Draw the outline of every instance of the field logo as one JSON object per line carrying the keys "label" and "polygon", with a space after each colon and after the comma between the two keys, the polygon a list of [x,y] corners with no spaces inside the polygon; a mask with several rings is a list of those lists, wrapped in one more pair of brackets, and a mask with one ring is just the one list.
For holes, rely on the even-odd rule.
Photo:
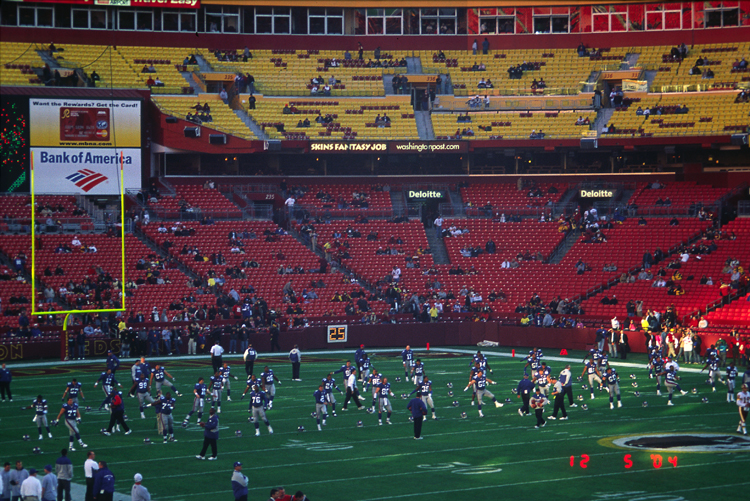
{"label": "field logo", "polygon": [[738,435],[706,433],[686,433],[681,434],[632,435],[631,436],[603,439],[604,445],[608,442],[617,447],[629,449],[670,452],[750,452],[750,438]]}
{"label": "field logo", "polygon": [[88,192],[95,187],[108,180],[108,177],[100,173],[87,169],[79,169],[77,172],[66,177],[66,179],[74,183],[77,187],[81,188],[84,192]]}

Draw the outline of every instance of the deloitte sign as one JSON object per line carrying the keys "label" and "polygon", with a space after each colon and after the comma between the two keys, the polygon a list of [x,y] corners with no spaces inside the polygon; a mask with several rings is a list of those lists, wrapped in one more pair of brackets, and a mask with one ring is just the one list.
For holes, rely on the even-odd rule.
{"label": "deloitte sign", "polygon": [[580,198],[611,198],[614,193],[612,190],[598,189],[600,190],[589,190],[581,189],[579,194]]}
{"label": "deloitte sign", "polygon": [[432,199],[442,199],[446,196],[444,191],[440,190],[409,190],[407,193],[407,197],[411,199],[425,200]]}

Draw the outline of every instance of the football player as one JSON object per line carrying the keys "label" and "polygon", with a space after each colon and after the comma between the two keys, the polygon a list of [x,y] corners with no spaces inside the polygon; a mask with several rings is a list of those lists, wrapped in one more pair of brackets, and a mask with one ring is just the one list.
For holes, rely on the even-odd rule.
{"label": "football player", "polygon": [[361,377],[361,381],[367,381],[370,375],[371,369],[371,361],[368,355],[365,354],[364,358],[360,361],[361,372],[360,370]]}
{"label": "football player", "polygon": [[266,393],[262,391],[258,386],[254,386],[253,390],[250,394],[249,412],[251,413],[250,421],[254,423],[256,436],[260,436],[259,425],[261,420],[266,424],[269,434],[273,434],[273,430],[265,414],[265,410],[270,402],[267,400]]}
{"label": "football player", "polygon": [[238,376],[231,376],[231,369],[228,363],[225,362],[221,368],[219,369],[219,373],[222,378],[223,385],[226,389],[227,395],[227,401],[231,401],[231,389],[230,378],[232,377],[236,380],[238,380]]}
{"label": "football player", "polygon": [[[326,402],[331,404],[332,410],[332,414],[335,418],[337,416],[335,408],[336,404],[335,395],[332,393],[335,388],[339,393],[343,394],[343,392],[336,384],[336,380],[332,377],[332,373],[329,373],[324,379],[323,377],[322,383],[326,396]],[[374,411],[374,397],[373,399],[373,413]]]}
{"label": "football player", "polygon": [[266,366],[265,365],[264,370],[260,375],[260,378],[262,382],[262,386],[268,400],[268,409],[273,409],[273,401],[275,397],[275,385],[276,381],[281,386],[281,381],[274,375],[273,370]]}
{"label": "football player", "polygon": [[740,416],[740,420],[737,432],[741,432],[745,435],[747,435],[746,421],[750,410],[750,394],[747,384],[743,384],[741,388],[742,391],[737,393],[736,400]]}
{"label": "football player", "polygon": [[720,359],[718,355],[711,354],[710,357],[707,352],[707,361],[702,370],[700,371],[703,372],[707,367],[709,370],[709,377],[708,382],[712,388],[712,392],[716,392],[716,382],[717,378],[720,382],[724,383],[721,377],[720,368]]}
{"label": "football player", "polygon": [[392,413],[392,406],[388,397],[394,395],[391,390],[391,386],[386,377],[383,377],[377,388],[378,388],[378,394],[379,398],[378,405],[378,424],[382,426],[382,415],[384,408],[387,412],[387,416],[386,420],[387,424],[391,424],[390,418]]}
{"label": "football player", "polygon": [[602,385],[602,378],[601,374],[598,369],[598,365],[595,357],[593,355],[592,358],[586,363],[581,375],[582,378],[584,374],[588,374],[588,380],[591,398],[591,399],[595,399],[594,390],[594,381],[598,384],[599,389]]}
{"label": "football player", "polygon": [[246,385],[246,387],[242,395],[240,400],[244,399],[245,395],[252,389],[252,387],[256,385],[261,386],[262,384],[260,380],[254,375],[253,374],[249,374],[247,378]]}
{"label": "football player", "polygon": [[324,426],[326,425],[328,400],[326,391],[323,383],[322,382],[314,393],[315,405],[315,415],[317,423],[317,427],[318,431],[321,431],[321,421]]}
{"label": "football player", "polygon": [[196,411],[198,418],[196,423],[200,423],[204,408],[207,389],[203,377],[199,377],[198,382],[194,386],[194,401],[192,409],[186,416],[183,422],[183,427],[187,426],[189,419]]}
{"label": "football player", "polygon": [[480,417],[484,417],[482,410],[483,400],[484,396],[490,397],[496,408],[503,407],[502,403],[498,402],[494,395],[490,391],[486,389],[487,383],[495,385],[497,383],[487,378],[486,378],[483,372],[479,371],[469,382],[463,391],[467,391],[473,385],[476,389],[477,404]]}
{"label": "football player", "polygon": [[246,373],[248,377],[253,373],[255,359],[257,358],[257,352],[250,343],[244,353],[243,358],[245,362],[245,367]]}
{"label": "football player", "polygon": [[605,377],[608,387],[609,395],[610,409],[614,409],[614,405],[613,400],[615,393],[617,400],[617,407],[620,408],[622,407],[621,399],[621,395],[619,385],[619,376],[616,371],[613,367],[607,367]]}
{"label": "football player", "polygon": [[111,351],[113,350],[108,350],[107,354],[106,365],[107,369],[111,370],[112,374],[116,373],[120,366],[120,361],[118,357]]}
{"label": "football player", "polygon": [[368,357],[365,350],[364,343],[356,350],[354,358],[357,365],[358,371],[358,381],[366,381],[366,377],[364,374],[364,369],[363,364],[364,360]]}
{"label": "football player", "polygon": [[727,402],[731,402],[735,400],[735,396],[734,392],[735,388],[735,380],[738,375],[738,371],[736,367],[732,361],[725,369],[727,390]]}
{"label": "football player", "polygon": [[536,387],[542,392],[547,398],[549,393],[550,376],[544,372],[543,367],[539,367],[537,371],[533,374],[534,378],[534,383]]}
{"label": "football player", "polygon": [[[436,416],[434,402],[432,396],[432,384],[430,379],[425,374],[421,383],[417,388],[411,392],[410,396],[417,392],[421,394],[421,399],[425,406],[430,408],[432,413],[432,418],[436,420]],[[425,414],[424,419],[425,421],[427,418]]]}
{"label": "football player", "polygon": [[173,412],[177,401],[172,397],[171,392],[168,392],[163,396],[154,404],[149,404],[158,409],[158,414],[161,418],[161,424],[163,439],[164,443],[177,441],[174,437],[174,421]]}
{"label": "football player", "polygon": [[409,345],[408,344],[401,353],[402,359],[402,364],[404,368],[405,374],[405,379],[408,380],[413,373],[414,369],[414,354]]}
{"label": "football player", "polygon": [[137,383],[137,388],[136,393],[139,403],[139,408],[142,420],[146,418],[144,411],[145,407],[145,402],[153,404],[154,400],[150,393],[150,388],[149,381],[146,377],[145,373],[141,372],[139,381]]}
{"label": "football player", "polygon": [[661,351],[657,350],[649,363],[650,371],[653,370],[654,372],[653,376],[656,380],[657,396],[661,396],[661,390],[662,374],[665,370],[664,361],[661,355]]}
{"label": "football player", "polygon": [[350,400],[354,400],[357,410],[361,410],[364,409],[360,401],[365,399],[359,393],[357,386],[356,371],[352,370],[346,380],[346,394],[344,402],[342,409],[344,411],[348,410],[347,407]]}
{"label": "football player", "polygon": [[183,395],[176,389],[173,383],[168,380],[167,377],[172,379],[173,381],[176,380],[171,374],[167,372],[165,368],[161,365],[157,363],[151,371],[149,383],[151,384],[156,380],[156,390],[161,391],[162,384],[171,388],[175,393],[178,397]]}
{"label": "football player", "polygon": [[535,391],[530,400],[530,407],[534,409],[537,420],[537,424],[535,426],[535,430],[545,426],[547,424],[543,418],[543,410],[544,406],[549,400],[541,393],[541,389],[537,387]]}
{"label": "football player", "polygon": [[47,432],[49,438],[53,438],[47,421],[48,405],[46,400],[40,393],[36,399],[32,401],[31,405],[20,408],[23,410],[34,408],[35,410],[35,416],[32,421],[37,425],[39,435],[37,439],[42,440],[43,438],[42,429],[43,425]]}
{"label": "football player", "polygon": [[688,392],[681,389],[678,382],[681,378],[675,373],[677,372],[673,369],[666,369],[660,374],[665,376],[666,385],[669,392],[667,406],[673,406],[672,397],[674,390],[680,391],[683,396]]}
{"label": "football player", "polygon": [[67,383],[66,388],[62,397],[63,402],[67,400],[66,396],[73,399],[73,400],[78,405],[78,399],[79,393],[81,397],[85,402],[85,396],[82,390],[82,383],[78,382],[75,378],[71,380],[73,381]]}
{"label": "football player", "polygon": [[74,438],[77,439],[82,448],[86,448],[87,446],[82,440],[76,423],[80,423],[81,419],[80,413],[78,409],[78,404],[74,402],[72,398],[68,398],[67,403],[64,403],[54,423],[56,424],[64,413],[65,417],[65,424],[69,431],[69,451],[75,451],[74,445]]}
{"label": "football player", "polygon": [[223,379],[218,370],[210,379],[208,390],[211,396],[212,400],[211,407],[216,407],[216,412],[217,414],[221,413],[221,395],[223,388]]}
{"label": "football player", "polygon": [[107,371],[101,373],[99,379],[95,382],[94,387],[98,385],[101,380],[102,384],[102,389],[105,395],[105,398],[99,406],[99,411],[103,408],[108,408],[113,396],[113,392],[116,386],[122,387],[122,385],[117,382],[111,369],[107,369]]}
{"label": "football player", "polygon": [[424,365],[421,361],[421,359],[417,359],[414,366],[413,379],[413,384],[420,385],[422,382],[424,374]]}

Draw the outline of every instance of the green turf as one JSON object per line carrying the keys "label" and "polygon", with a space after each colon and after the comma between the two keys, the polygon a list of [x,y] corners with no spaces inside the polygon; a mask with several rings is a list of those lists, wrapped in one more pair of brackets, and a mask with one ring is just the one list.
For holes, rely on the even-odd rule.
{"label": "green turf", "polygon": [[[316,431],[312,393],[324,374],[341,366],[345,355],[305,355],[302,367],[302,382],[291,382],[291,366],[283,357],[256,361],[256,373],[267,363],[283,381],[268,416],[275,432],[271,437],[261,424],[261,437],[254,437],[254,428],[247,422],[247,400],[238,401],[244,386],[244,371],[238,359],[232,369],[241,379],[232,383],[232,402],[222,402],[219,461],[196,461],[203,434],[193,418],[188,429],[176,428],[177,443],[163,444],[156,432],[152,409],[145,420],[140,419],[135,399],[124,399],[133,435],[102,436],[98,431],[109,422],[106,412],[83,411],[82,438],[117,476],[117,492],[130,493],[132,475],[138,470],[155,499],[167,501],[196,501],[206,499],[232,499],[230,480],[233,461],[242,461],[250,481],[249,500],[266,500],[271,487],[283,485],[289,494],[301,488],[314,501],[407,499],[458,500],[477,498],[498,499],[533,495],[565,499],[670,500],[717,500],[743,498],[750,482],[746,474],[750,453],[663,452],[661,469],[653,467],[652,451],[627,450],[613,446],[607,439],[624,435],[701,432],[734,435],[738,420],[737,405],[727,403],[725,386],[718,385],[716,394],[705,383],[706,375],[682,370],[683,389],[698,388],[698,393],[675,397],[675,407],[666,407],[667,398],[655,396],[655,383],[648,379],[643,355],[628,359],[639,366],[620,368],[624,408],[610,411],[607,393],[598,393],[592,401],[579,383],[573,386],[575,395],[584,394],[589,409],[569,409],[569,421],[548,421],[544,429],[534,430],[535,418],[518,416],[519,400],[511,393],[522,373],[522,359],[492,355],[511,351],[503,348],[485,349],[497,386],[489,387],[501,401],[513,399],[501,409],[486,404],[484,419],[470,403],[471,393],[462,391],[468,380],[469,352],[452,355],[419,352],[433,385],[438,420],[425,422],[422,441],[412,441],[412,427],[401,394],[412,390],[411,384],[394,382],[396,376],[404,377],[399,356],[372,356],[373,365],[393,382],[393,425],[377,426],[377,416],[352,409],[341,413],[342,396],[337,394],[338,417],[330,417],[322,432]],[[88,405],[97,408],[103,393],[93,385],[103,364],[22,368],[14,368],[14,402],[0,404],[0,461],[23,460],[26,466],[39,469],[55,460],[68,438],[64,426],[53,428],[54,440],[37,441],[31,410],[18,410],[40,392],[50,401],[50,415],[56,416],[65,383],[74,377],[84,382]],[[198,376],[209,376],[209,361],[170,359],[164,362],[181,392],[189,394]],[[192,403],[191,396],[179,398],[174,420],[181,421]],[[79,482],[86,452],[79,448],[71,454]],[[582,352],[569,355],[575,376],[581,373]],[[641,397],[634,397],[629,374],[636,374]],[[565,363],[548,360],[556,376]],[[578,466],[584,453],[589,456],[586,469]],[[454,397],[448,397],[448,382],[453,382]],[[120,380],[129,379],[129,371],[120,370]],[[625,455],[633,462],[631,468],[625,468]],[[43,449],[39,456],[31,452],[37,445]],[[677,456],[677,468],[667,461]],[[155,443],[143,444],[147,436]]]}

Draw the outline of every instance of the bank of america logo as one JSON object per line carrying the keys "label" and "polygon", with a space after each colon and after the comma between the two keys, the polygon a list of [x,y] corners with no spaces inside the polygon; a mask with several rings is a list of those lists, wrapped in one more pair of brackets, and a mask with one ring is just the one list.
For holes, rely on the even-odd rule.
{"label": "bank of america logo", "polygon": [[82,169],[77,171],[77,172],[66,177],[66,179],[74,183],[77,187],[81,188],[85,192],[89,192],[89,191],[103,182],[108,180],[108,178],[102,174],[88,169]]}

